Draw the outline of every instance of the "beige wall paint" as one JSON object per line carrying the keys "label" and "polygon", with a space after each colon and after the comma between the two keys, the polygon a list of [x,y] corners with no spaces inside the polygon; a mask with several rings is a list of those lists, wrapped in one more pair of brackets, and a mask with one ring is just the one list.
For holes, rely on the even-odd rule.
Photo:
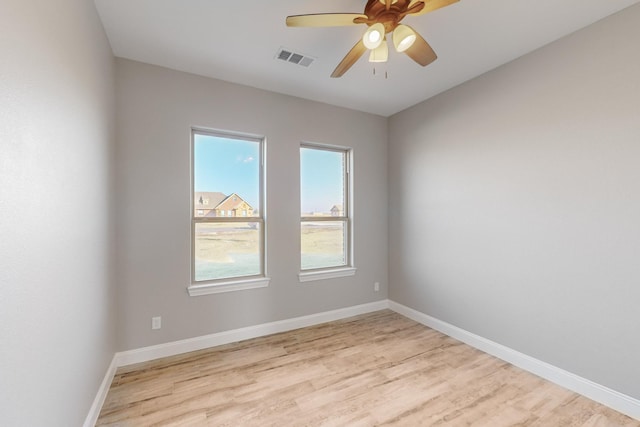
{"label": "beige wall paint", "polygon": [[87,0],[3,0],[0,4],[0,380],[0,426],[78,426],[83,422],[116,349],[115,330],[115,290],[111,282],[111,161],[114,135],[114,60],[93,4]]}
{"label": "beige wall paint", "polygon": [[[120,350],[127,350],[381,300],[387,298],[387,122],[385,118],[121,59],[117,63],[117,152],[118,262],[120,289],[119,314]],[[193,126],[263,135],[267,137],[267,265],[272,284],[267,288],[195,297],[189,297],[186,291],[190,278],[190,130]],[[354,211],[356,276],[299,284],[299,144],[303,141],[349,146],[354,148]],[[151,330],[151,316],[162,316],[162,330]],[[382,283],[380,292],[373,292],[374,281]]]}
{"label": "beige wall paint", "polygon": [[390,118],[389,162],[390,178],[390,299],[636,398],[640,398],[640,318],[637,311],[640,298],[640,64],[637,42],[640,38],[640,6],[634,6],[588,28]]}

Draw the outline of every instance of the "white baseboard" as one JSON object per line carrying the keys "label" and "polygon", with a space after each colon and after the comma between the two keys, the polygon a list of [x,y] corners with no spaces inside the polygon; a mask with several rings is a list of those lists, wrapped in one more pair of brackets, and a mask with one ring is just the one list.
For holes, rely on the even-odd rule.
{"label": "white baseboard", "polygon": [[388,308],[404,316],[496,357],[561,386],[591,399],[640,421],[640,401],[631,397],[574,374],[482,337],[430,316],[390,300]]}
{"label": "white baseboard", "polygon": [[164,357],[176,355],[249,339],[292,330],[350,317],[389,308],[387,299],[376,302],[289,319],[212,334],[128,351],[121,352],[116,354],[117,366],[122,366],[149,361]]}
{"label": "white baseboard", "polygon": [[88,414],[82,427],[94,427],[97,421],[111,384],[118,366],[117,365],[117,360],[116,355],[114,355],[101,384]]}
{"label": "white baseboard", "polygon": [[94,427],[118,367],[154,360],[159,358],[171,356],[204,349],[216,346],[287,331],[315,325],[389,308],[388,299],[375,302],[279,321],[188,339],[128,351],[120,352],[115,354],[98,391],[88,415],[82,427]]}
{"label": "white baseboard", "polygon": [[389,308],[402,315],[503,360],[561,386],[578,393],[636,419],[640,420],[640,401],[544,362],[420,312],[390,300],[384,300],[376,302],[274,322],[183,340],[116,353],[108,369],[83,427],[94,427],[113,378],[118,367],[157,359],[226,344],[315,325]]}

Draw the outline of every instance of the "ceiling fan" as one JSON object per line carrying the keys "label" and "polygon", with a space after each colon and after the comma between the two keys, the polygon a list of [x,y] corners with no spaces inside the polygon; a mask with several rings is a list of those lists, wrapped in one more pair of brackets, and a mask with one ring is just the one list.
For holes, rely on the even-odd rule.
{"label": "ceiling fan", "polygon": [[298,15],[286,17],[286,25],[290,27],[322,27],[345,26],[365,24],[369,27],[361,38],[338,65],[331,75],[332,78],[340,77],[348,71],[366,51],[370,50],[369,62],[386,62],[388,57],[388,47],[386,41],[386,35],[392,33],[392,40],[396,51],[403,52],[421,66],[425,66],[436,60],[437,56],[429,44],[415,30],[400,22],[408,15],[419,16],[452,4],[460,0],[368,0],[364,10],[364,14],[350,13],[333,13]]}

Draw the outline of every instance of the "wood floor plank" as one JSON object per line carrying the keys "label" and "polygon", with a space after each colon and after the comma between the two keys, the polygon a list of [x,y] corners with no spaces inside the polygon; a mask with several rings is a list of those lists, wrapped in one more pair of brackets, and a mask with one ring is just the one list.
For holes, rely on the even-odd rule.
{"label": "wood floor plank", "polygon": [[96,426],[364,426],[385,425],[408,426],[537,426],[640,427],[640,422],[551,383],[388,310],[377,312],[303,329],[240,342],[121,368],[117,370]]}

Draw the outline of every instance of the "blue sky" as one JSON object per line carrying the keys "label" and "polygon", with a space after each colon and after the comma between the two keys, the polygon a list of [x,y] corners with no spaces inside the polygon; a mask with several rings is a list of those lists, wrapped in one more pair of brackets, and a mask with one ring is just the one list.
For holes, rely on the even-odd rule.
{"label": "blue sky", "polygon": [[[259,182],[259,143],[255,142],[196,134],[194,144],[194,188],[196,192],[221,192],[227,195],[236,193],[256,209],[258,208]],[[343,168],[344,156],[342,152],[313,149],[302,147],[300,159],[301,177],[300,175],[302,212],[328,212],[334,204],[343,204]]]}
{"label": "blue sky", "polygon": [[335,151],[321,150],[303,147],[302,146],[300,159],[301,177],[301,209],[302,213],[318,212],[329,212],[334,205],[342,205],[344,194],[343,164],[344,160],[344,153]]}
{"label": "blue sky", "polygon": [[194,145],[194,188],[196,192],[221,192],[228,196],[233,193],[237,194],[250,204],[254,209],[258,209],[259,191],[259,143],[257,142],[223,138],[206,135],[196,135]]}

